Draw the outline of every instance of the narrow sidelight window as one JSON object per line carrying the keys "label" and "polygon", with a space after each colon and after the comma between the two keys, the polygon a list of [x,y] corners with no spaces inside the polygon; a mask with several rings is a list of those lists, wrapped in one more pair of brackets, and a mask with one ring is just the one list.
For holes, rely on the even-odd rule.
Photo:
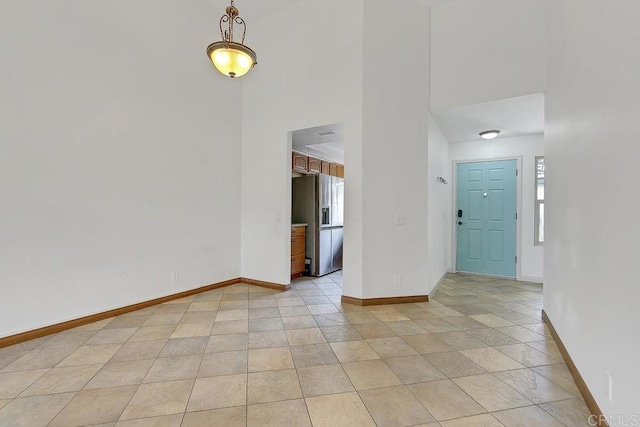
{"label": "narrow sidelight window", "polygon": [[534,245],[544,245],[544,180],[545,170],[544,157],[540,156],[535,158],[536,173],[535,176],[535,202],[534,235]]}

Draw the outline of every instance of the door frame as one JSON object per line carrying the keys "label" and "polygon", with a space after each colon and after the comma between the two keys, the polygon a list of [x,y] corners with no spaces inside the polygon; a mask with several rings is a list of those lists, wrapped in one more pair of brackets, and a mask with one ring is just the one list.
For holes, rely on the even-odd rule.
{"label": "door frame", "polygon": [[[457,178],[457,165],[461,163],[476,163],[497,161],[510,160],[516,160],[518,174],[516,178],[516,211],[517,215],[516,226],[516,254],[518,261],[516,264],[516,275],[515,280],[522,281],[521,271],[522,257],[522,250],[521,246],[522,238],[522,211],[523,155],[512,156],[485,158],[473,158],[461,160],[452,160],[452,182],[451,207],[451,216],[452,220],[451,225],[451,245],[452,251],[451,256],[452,261],[451,272],[457,272],[457,230],[456,225],[457,219],[456,214]],[[471,275],[476,273],[467,273]]]}

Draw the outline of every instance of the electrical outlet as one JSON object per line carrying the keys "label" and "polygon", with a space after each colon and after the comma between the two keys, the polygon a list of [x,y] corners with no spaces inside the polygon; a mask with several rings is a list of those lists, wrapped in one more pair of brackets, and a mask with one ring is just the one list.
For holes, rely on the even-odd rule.
{"label": "electrical outlet", "polygon": [[171,276],[171,282],[177,282],[179,279],[179,272],[173,272]]}
{"label": "electrical outlet", "polygon": [[400,274],[395,274],[394,277],[394,289],[399,290],[401,287],[401,278]]}
{"label": "electrical outlet", "polygon": [[395,225],[406,225],[406,216],[402,214],[398,213],[396,213],[395,216]]}
{"label": "electrical outlet", "polygon": [[611,376],[608,372],[605,372],[606,378],[607,379],[606,384],[606,388],[608,399],[609,401],[613,401],[613,380]]}

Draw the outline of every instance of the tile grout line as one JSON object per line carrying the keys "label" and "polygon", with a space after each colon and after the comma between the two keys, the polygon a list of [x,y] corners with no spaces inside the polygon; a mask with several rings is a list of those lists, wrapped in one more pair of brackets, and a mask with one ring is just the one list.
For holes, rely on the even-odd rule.
{"label": "tile grout line", "polygon": [[[149,373],[153,367],[158,358],[156,357],[139,384],[137,385],[136,389],[127,403],[124,407],[117,419],[116,423],[120,421],[122,416],[141,387],[144,383],[144,380]],[[136,334],[134,332],[127,340],[120,349],[125,345],[130,342],[131,338]],[[165,342],[165,344],[158,354],[158,357],[162,351],[167,344],[170,338]],[[153,316],[153,315],[157,310],[154,306],[154,309],[149,317]],[[111,361],[117,352],[110,358]],[[184,313],[180,318],[184,317]],[[175,329],[174,327],[174,332],[177,327],[177,324]],[[143,327],[142,325],[138,330]]]}
{"label": "tile grout line", "polygon": [[[79,391],[75,392],[75,396],[54,416],[48,424],[49,425],[73,402],[82,391],[85,391],[85,388],[95,377],[109,362],[113,358],[117,352],[117,350],[102,366],[91,378]],[[137,391],[137,387],[136,390],[131,396],[131,397],[124,406],[118,417],[118,420],[126,408]],[[100,332],[106,330],[103,328],[98,331],[90,338],[85,341],[78,349],[85,345],[88,341]],[[122,343],[118,351],[126,344],[131,337],[130,337]],[[60,366],[58,365],[63,362],[66,358],[60,362],[53,369]],[[76,348],[69,356],[78,350]],[[86,366],[84,365],[75,365],[78,366]],[[115,319],[116,315],[111,319]],[[103,345],[109,345],[108,343]],[[105,326],[109,324],[107,323]],[[138,328],[137,327],[136,332]],[[133,336],[133,334],[130,335]]]}
{"label": "tile grout line", "polygon": [[[517,316],[517,310],[513,310],[519,305],[518,301],[524,301],[517,298],[526,297],[523,293],[520,297],[519,293],[531,291],[527,289],[516,289],[512,291],[505,291],[506,285],[502,285],[499,283],[495,284],[488,284],[488,286],[495,288],[497,292],[477,292],[478,295],[483,293],[495,306],[500,305],[504,307],[506,311],[502,312],[490,313],[498,317],[505,316],[510,316],[505,319],[511,319],[520,317],[525,322],[519,322],[516,319],[513,328],[519,327],[523,332],[525,328],[530,333],[539,335],[543,339],[537,342],[549,341],[549,338],[542,333],[538,333],[539,326],[535,327],[534,325],[538,325],[542,323],[539,319],[532,318],[528,320],[526,318],[527,314],[521,313],[523,317]],[[359,333],[358,328],[357,330],[347,317],[345,324],[341,321],[335,323],[330,319],[332,315],[340,314],[344,320],[346,314],[351,313],[356,314],[360,312],[372,315],[380,314],[385,312],[385,310],[378,311],[374,310],[345,310],[345,307],[336,302],[335,292],[327,288],[319,288],[325,298],[328,298],[331,305],[335,307],[338,313],[332,313],[324,314],[320,313],[316,315],[310,314],[306,314],[311,316],[315,319],[316,316],[321,316],[324,324],[329,326],[324,326],[316,325],[323,335],[323,336],[327,342],[326,343],[332,351],[334,356],[336,355],[330,342],[328,342],[326,332],[323,328],[337,327],[352,328]],[[557,361],[557,363],[553,363],[529,366],[524,364],[523,368],[512,369],[499,372],[504,372],[515,371],[525,369],[541,376],[552,383],[560,389],[565,391],[570,395],[576,397],[569,397],[557,400],[546,402],[539,404],[532,403],[531,405],[523,405],[518,408],[527,407],[537,407],[541,409],[539,405],[550,403],[564,401],[570,401],[574,400],[580,403],[580,398],[551,379],[547,376],[555,377],[552,375],[547,375],[539,374],[533,369],[540,366],[545,366],[560,365],[562,361]],[[435,298],[433,302],[437,303],[437,305],[431,305],[415,306],[430,314],[428,307],[438,308],[437,307],[449,308],[447,304],[442,304],[438,301],[446,298],[451,304],[449,305],[459,305],[459,301],[465,301],[461,299],[457,300],[455,296],[448,297],[446,292],[442,292],[445,296],[441,298]],[[446,310],[440,310],[440,313],[433,313],[433,320],[440,320],[443,322],[449,323],[446,319],[453,320],[451,319],[460,317],[472,319],[472,314],[467,315],[462,312],[460,316],[455,316],[451,317],[445,315],[447,314]],[[415,323],[417,319],[411,315],[419,315],[419,313],[411,312],[414,308],[413,305],[407,305],[405,306],[399,306],[396,308],[407,308],[404,310],[397,310],[397,312],[408,317],[409,320],[407,320]],[[302,305],[308,309],[311,306],[317,304],[310,304],[305,301],[303,297],[295,287],[291,287],[293,292],[286,292],[287,295],[279,298],[301,298],[304,304]],[[548,351],[541,351],[531,345],[531,342],[523,342],[518,338],[519,345],[524,345],[526,349],[527,349],[544,354],[551,360],[556,360],[552,355],[550,350]],[[85,387],[102,371],[107,364],[111,363],[117,353],[116,351],[107,362],[103,364],[102,368],[88,380],[83,388],[78,393],[77,391],[71,400],[72,402],[80,392],[85,391]],[[182,315],[180,319],[173,329],[173,332],[165,342],[159,354],[165,349],[169,341],[173,339],[171,337],[180,324],[184,317],[188,311],[188,308]],[[452,325],[456,330],[456,332],[463,332],[465,336],[478,340],[471,332],[476,329],[461,329],[452,324]],[[519,395],[526,397],[517,390],[497,377],[496,372],[486,372],[492,375],[493,378],[498,380],[500,383],[505,385]],[[395,338],[400,337],[408,345],[413,348],[404,338],[408,334],[400,335],[395,328],[390,329],[393,333],[391,337]],[[484,346],[480,348],[490,348],[499,351],[496,347],[503,345],[515,345],[517,344],[505,344],[491,345],[483,340],[481,340]],[[133,336],[143,326],[139,326],[133,334],[122,343],[118,352],[127,344],[130,343]],[[376,324],[389,328],[389,323],[393,323],[395,321],[383,321],[378,315]],[[453,380],[461,377],[450,378],[441,371],[435,366],[433,366],[436,372],[441,372],[445,378],[460,388]],[[284,333],[287,338],[289,353],[293,347],[292,347],[289,338],[286,333],[289,330],[283,327],[280,331]],[[298,373],[299,369],[294,362],[294,368],[296,372],[296,376],[298,381],[298,386],[302,389],[302,385]],[[248,384],[245,394],[245,398],[247,401],[245,415],[248,419]],[[373,337],[372,335],[368,339],[361,335],[359,339],[355,341],[363,341],[368,344]],[[200,363],[198,367],[198,372],[200,371],[204,357],[206,354],[206,347],[204,353],[200,355]],[[26,354],[37,349],[45,344],[47,342],[43,340],[38,346],[26,351]],[[499,333],[504,333],[496,328],[485,325],[484,329],[490,330]],[[356,390],[347,374],[348,380],[351,386],[358,395],[361,401],[360,391]],[[509,359],[519,363],[515,358],[505,353],[499,352]],[[303,392],[302,398],[305,402],[308,417],[310,418],[309,408],[306,405],[306,399]],[[83,347],[91,338],[90,336],[86,341],[70,353],[72,353],[78,349]],[[450,290],[446,287],[456,286],[449,283],[445,283],[445,287],[441,290],[445,291]],[[537,308],[533,306],[527,306],[527,310],[537,311],[540,308]],[[456,348],[452,348],[452,352],[459,354],[463,351]],[[461,389],[465,395],[466,395],[473,401],[480,404],[474,399],[465,391]],[[465,302],[463,305],[471,307],[475,304],[472,302]],[[434,337],[438,337],[437,333],[433,333],[429,330],[425,331]],[[52,368],[47,368],[45,375],[58,366],[58,364]],[[344,366],[338,359],[338,364],[344,373]],[[425,355],[418,352],[419,356],[429,362]],[[70,402],[64,408],[53,417],[54,420],[68,405]],[[213,331],[213,324],[209,332],[209,340],[212,336],[211,334]],[[142,384],[141,382],[132,396],[133,398]],[[551,416],[555,419],[556,417],[549,412],[543,409],[543,411]],[[385,359],[381,358],[387,368],[390,368]],[[154,359],[139,359],[142,360],[156,360],[161,359],[159,356]],[[238,300],[237,298],[231,298],[227,300],[230,302]],[[218,309],[223,297],[217,300],[218,304]],[[247,380],[249,375],[248,368],[248,357],[247,360]],[[149,371],[153,365],[153,362],[145,375],[145,378],[147,376]],[[405,387],[409,386],[403,382],[399,386]],[[231,303],[228,309],[235,309]],[[125,405],[125,409],[130,404],[131,400]],[[395,312],[395,309],[388,307],[386,308]],[[417,333],[416,335],[426,335],[426,333]],[[186,408],[182,415],[182,419],[184,419]],[[197,378],[198,373],[197,372],[194,381],[194,385]],[[191,398],[191,394],[190,395],[187,401],[187,405]],[[380,356],[378,352],[374,349],[374,353]],[[310,298],[315,296],[314,295],[312,294],[307,296]],[[192,384],[191,392],[192,394],[194,386]],[[110,388],[114,388],[112,387],[103,387],[100,389]],[[413,398],[417,398],[416,395],[412,393]],[[213,314],[214,318],[217,312],[216,310]],[[249,311],[249,302],[246,308]],[[278,318],[283,321],[282,315]],[[281,401],[292,400],[290,399],[283,399]],[[369,408],[365,406],[371,415]],[[475,283],[477,284],[484,285],[484,283]],[[489,414],[494,414],[491,412],[485,412]],[[427,320],[431,319],[431,317],[424,319]],[[247,326],[250,320],[247,319]],[[526,327],[526,325],[531,325],[531,327]],[[479,406],[486,410],[484,406]],[[509,408],[505,410],[515,409],[513,408]],[[322,366],[331,366],[329,365],[319,365]],[[34,370],[32,369],[22,369],[25,370]],[[387,317],[389,320],[394,320],[388,317]],[[177,337],[174,339],[178,339],[182,337]],[[247,356],[249,350],[247,347]],[[420,401],[422,408],[424,406]],[[191,304],[195,301],[192,300],[190,304]],[[329,282],[321,282],[325,284]],[[149,317],[153,315],[149,313]],[[349,342],[353,340],[345,340]],[[82,367],[86,365],[78,365]],[[121,386],[113,386],[117,388]],[[424,408],[430,413],[426,407]],[[335,280],[331,279],[336,284]],[[249,296],[246,297],[249,301]],[[251,332],[247,331],[248,335]],[[325,293],[327,290],[329,294]],[[321,301],[315,300],[319,303]],[[108,342],[104,345],[110,344]],[[243,291],[238,293],[244,293]],[[124,328],[127,325],[123,325]],[[115,327],[110,329],[116,329]],[[337,394],[336,392],[331,394]],[[500,412],[499,410],[494,412]],[[37,379],[34,383],[38,381]],[[524,307],[526,306],[520,305]],[[19,357],[25,356],[23,355]],[[15,398],[10,400],[14,400]]]}

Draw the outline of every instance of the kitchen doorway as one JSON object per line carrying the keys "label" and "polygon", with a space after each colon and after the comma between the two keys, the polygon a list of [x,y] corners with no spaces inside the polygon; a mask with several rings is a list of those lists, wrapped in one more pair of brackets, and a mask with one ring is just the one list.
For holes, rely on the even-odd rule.
{"label": "kitchen doorway", "polygon": [[344,217],[344,125],[339,123],[291,131],[289,136],[291,141],[291,279],[299,281],[311,281],[328,297],[334,296],[339,299],[342,294],[343,243]]}

